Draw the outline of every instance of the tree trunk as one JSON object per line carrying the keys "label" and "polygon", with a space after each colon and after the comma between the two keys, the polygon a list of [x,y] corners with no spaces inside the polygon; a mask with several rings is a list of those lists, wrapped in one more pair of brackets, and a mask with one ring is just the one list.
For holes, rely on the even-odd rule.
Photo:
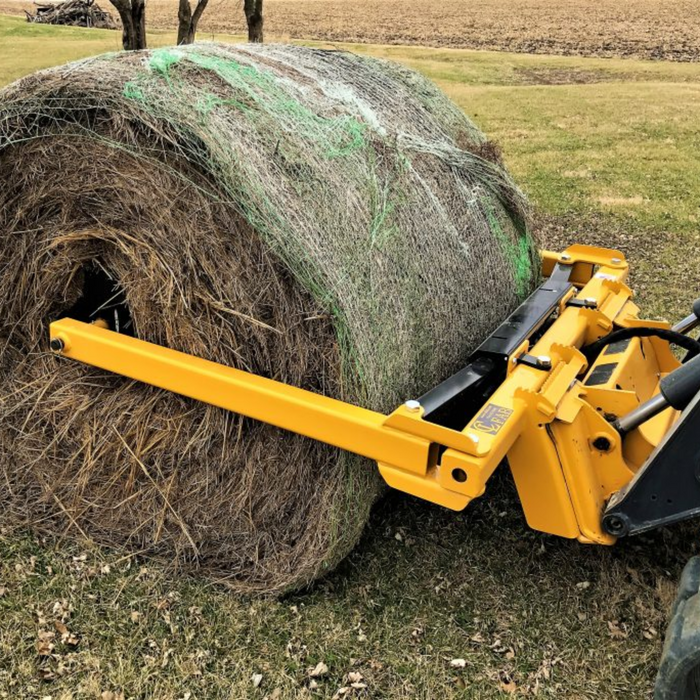
{"label": "tree trunk", "polygon": [[178,24],[177,45],[194,43],[194,32],[192,29],[192,14],[189,0],[179,0],[178,17]]}
{"label": "tree trunk", "polygon": [[208,3],[208,0],[198,0],[194,12],[192,12],[189,0],[179,0],[178,20],[179,20],[177,41],[178,45],[185,44],[190,44],[194,42],[196,34],[198,23]]}
{"label": "tree trunk", "polygon": [[145,4],[145,0],[131,0],[132,14],[134,18],[135,31],[134,50],[147,49],[146,27]]}
{"label": "tree trunk", "polygon": [[122,41],[124,50],[139,50],[147,48],[145,17],[145,0],[110,0],[118,12],[122,23],[123,31]]}
{"label": "tree trunk", "polygon": [[254,43],[263,43],[263,0],[244,0],[244,10],[248,27],[248,41]]}

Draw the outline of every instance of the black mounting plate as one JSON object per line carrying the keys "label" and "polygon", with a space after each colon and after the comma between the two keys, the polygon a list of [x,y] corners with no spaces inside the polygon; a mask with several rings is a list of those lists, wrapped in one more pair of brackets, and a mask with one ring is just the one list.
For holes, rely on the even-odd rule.
{"label": "black mounting plate", "polygon": [[543,329],[573,286],[570,280],[573,266],[557,263],[549,277],[472,353],[466,366],[418,399],[424,410],[423,420],[454,429],[462,429],[494,392],[506,377],[508,358],[527,340]]}

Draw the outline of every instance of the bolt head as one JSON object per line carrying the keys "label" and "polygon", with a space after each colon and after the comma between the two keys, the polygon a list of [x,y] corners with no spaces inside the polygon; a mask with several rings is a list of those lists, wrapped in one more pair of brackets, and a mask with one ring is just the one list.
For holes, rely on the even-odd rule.
{"label": "bolt head", "polygon": [[571,255],[564,253],[560,255],[560,260],[565,261],[570,261],[571,259]]}
{"label": "bolt head", "polygon": [[551,357],[544,355],[542,355],[537,357],[538,364],[541,368],[550,369],[552,365]]}
{"label": "bolt head", "polygon": [[421,405],[419,401],[415,400],[409,400],[405,402],[405,405],[406,409],[412,412],[417,412],[421,409]]}

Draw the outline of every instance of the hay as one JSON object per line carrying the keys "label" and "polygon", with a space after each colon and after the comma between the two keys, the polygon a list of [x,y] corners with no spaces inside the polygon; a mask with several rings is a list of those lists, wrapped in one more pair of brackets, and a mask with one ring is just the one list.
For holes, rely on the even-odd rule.
{"label": "hay", "polygon": [[383,411],[421,393],[459,367],[469,352],[528,292],[535,276],[532,241],[525,229],[524,201],[483,136],[430,82],[398,66],[341,52],[282,46],[199,46],[102,56],[33,75],[0,92],[0,460],[2,520],[162,555],[224,575],[241,591],[279,591],[303,585],[329,569],[354,546],[381,486],[374,468],[364,460],[249,420],[52,356],[47,351],[47,324],[69,310],[81,296],[85,276],[99,270],[124,292],[138,337]]}

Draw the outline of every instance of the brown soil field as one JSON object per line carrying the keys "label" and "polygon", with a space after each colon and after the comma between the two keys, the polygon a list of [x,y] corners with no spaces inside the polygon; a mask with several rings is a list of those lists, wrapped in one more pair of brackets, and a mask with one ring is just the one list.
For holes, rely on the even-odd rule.
{"label": "brown soil field", "polygon": [[[550,54],[613,57],[630,57],[684,61],[700,61],[700,7],[697,0],[535,0],[443,0],[437,3],[426,0],[265,0],[266,31],[269,39],[311,39],[332,42],[403,44]],[[202,33],[213,32],[240,33],[244,31],[242,0],[212,0],[201,24]],[[150,27],[168,29],[176,27],[177,0],[148,0],[147,9]],[[26,0],[0,0],[0,13],[20,14],[32,4]]]}

